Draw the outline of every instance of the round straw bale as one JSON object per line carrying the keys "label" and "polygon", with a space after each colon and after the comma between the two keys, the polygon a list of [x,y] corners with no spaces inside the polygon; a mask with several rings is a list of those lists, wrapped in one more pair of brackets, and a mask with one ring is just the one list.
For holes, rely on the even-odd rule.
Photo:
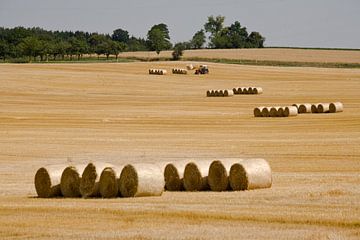
{"label": "round straw bale", "polygon": [[209,97],[211,97],[211,91],[209,90],[207,90],[206,96]]}
{"label": "round straw bale", "polygon": [[263,93],[263,89],[260,87],[257,87],[253,88],[253,93],[256,94],[262,94]]}
{"label": "round straw bale", "polygon": [[284,117],[284,113],[285,107],[280,107],[277,111],[277,117]]}
{"label": "round straw bale", "polygon": [[311,108],[311,112],[314,113],[318,113],[318,105],[320,104],[312,104]]}
{"label": "round straw bale", "polygon": [[298,111],[299,114],[299,108],[300,104],[292,104],[292,106],[296,107]]}
{"label": "round straw bale", "polygon": [[100,176],[99,185],[99,189],[100,195],[104,198],[114,198],[120,195],[119,193],[118,182],[119,180],[122,167],[116,166],[112,167],[105,167]]}
{"label": "round straw bale", "polygon": [[296,116],[298,115],[298,111],[296,107],[292,106],[289,106],[285,107],[283,114],[285,116],[283,117]]}
{"label": "round straw bale", "polygon": [[156,164],[144,163],[139,163],[137,164],[129,164],[124,167],[121,173],[119,183],[119,189],[121,196],[126,197],[156,196],[160,196],[163,192],[165,183],[164,180],[164,176],[162,170]]}
{"label": "round straw bale", "polygon": [[234,94],[233,90],[224,90],[224,96],[226,97],[231,96],[235,95]]}
{"label": "round straw bale", "polygon": [[311,113],[311,107],[312,105],[308,103],[303,103],[305,104],[300,104],[299,108],[298,109],[298,113],[302,114],[305,113]]}
{"label": "round straw bale", "polygon": [[86,166],[85,164],[77,164],[79,165],[75,165],[66,167],[61,176],[61,182],[60,187],[61,185],[61,191],[63,196],[72,198],[79,197],[81,196],[80,189],[80,185],[81,177]]}
{"label": "round straw bale", "polygon": [[233,92],[234,94],[238,94],[237,88],[233,88]]}
{"label": "round straw bale", "polygon": [[43,198],[57,197],[62,195],[61,192],[60,181],[61,183],[61,177],[63,170],[68,166],[66,165],[50,165],[48,166],[42,167],[37,170],[34,181],[36,191],[38,195],[38,197]]}
{"label": "round straw bale", "polygon": [[211,96],[214,97],[215,97],[215,91],[213,90],[211,90]]}
{"label": "round straw bale", "polygon": [[207,180],[209,168],[211,161],[203,160],[201,161],[193,161],[188,163],[185,168],[184,173],[184,187],[186,191],[198,191],[209,190],[208,180]]}
{"label": "round straw bale", "polygon": [[262,117],[269,117],[270,116],[269,112],[270,108],[268,107],[264,107],[261,111]]}
{"label": "round straw bale", "polygon": [[189,161],[175,161],[177,162],[168,163],[165,168],[164,172],[165,184],[165,189],[169,191],[180,191],[184,190],[183,181],[185,167],[186,165]]}
{"label": "round straw bale", "polygon": [[113,165],[108,163],[96,162],[92,163],[89,163],[84,170],[80,183],[80,192],[83,198],[84,197],[99,197],[100,195],[99,188],[99,184],[100,176],[103,170],[107,167],[113,167]]}
{"label": "round straw bale", "polygon": [[244,87],[243,89],[242,87],[242,94],[249,94],[248,88]]}
{"label": "round straw bale", "polygon": [[272,174],[270,166],[266,160],[262,159],[246,159],[238,163],[233,164],[230,170],[229,176],[229,180],[231,188],[235,191],[244,190],[258,189],[263,188],[270,188],[272,184]]}
{"label": "round straw bale", "polygon": [[248,90],[248,94],[255,94],[254,89],[253,87],[249,87]]}
{"label": "round straw bale", "polygon": [[166,75],[167,74],[167,70],[162,70],[162,75]]}
{"label": "round straw bale", "polygon": [[242,87],[239,87],[237,90],[237,94],[243,94],[243,90]]}
{"label": "round straw bale", "polygon": [[187,70],[193,70],[194,68],[192,64],[189,64],[186,66]]}
{"label": "round straw bale", "polygon": [[217,98],[219,95],[219,90],[215,90],[214,93]]}
{"label": "round straw bale", "polygon": [[329,113],[330,103],[322,103],[320,104],[319,104],[317,109],[318,111],[318,113]]}
{"label": "round straw bale", "polygon": [[229,177],[230,169],[233,164],[238,163],[242,161],[241,159],[223,159],[221,160],[216,160],[212,162],[209,168],[208,179],[208,183],[212,191],[223,191],[230,190]]}
{"label": "round straw bale", "polygon": [[265,107],[261,106],[263,107],[258,107],[254,108],[254,116],[257,117],[262,117],[262,109]]}
{"label": "round straw bale", "polygon": [[219,90],[219,96],[224,97],[224,90]]}
{"label": "round straw bale", "polygon": [[281,108],[279,107],[271,107],[269,113],[270,117],[278,117],[278,110]]}
{"label": "round straw bale", "polygon": [[343,110],[344,108],[342,103],[340,102],[333,102],[335,103],[330,103],[329,110],[330,113],[343,112]]}

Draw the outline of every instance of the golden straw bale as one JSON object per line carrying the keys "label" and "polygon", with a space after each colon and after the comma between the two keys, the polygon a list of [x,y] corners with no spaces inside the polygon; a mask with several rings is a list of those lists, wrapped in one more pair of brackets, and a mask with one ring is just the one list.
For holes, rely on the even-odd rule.
{"label": "golden straw bale", "polygon": [[285,116],[283,117],[296,116],[298,115],[298,111],[296,107],[292,106],[289,106],[285,107],[283,114]]}
{"label": "golden straw bale", "polygon": [[312,104],[306,103],[302,104],[300,104],[298,111],[300,114],[307,113],[311,113],[311,108]]}
{"label": "golden straw bale", "polygon": [[75,164],[77,165],[72,165],[65,168],[61,176],[61,191],[63,196],[66,197],[73,198],[77,197],[81,197],[80,189],[80,185],[81,177],[86,166],[86,164]]}
{"label": "golden straw bale", "polygon": [[50,165],[39,168],[36,173],[35,176],[34,182],[36,191],[38,195],[38,197],[43,198],[48,198],[62,196],[61,191],[60,182],[61,184],[61,177],[62,173],[67,166],[68,165],[61,164],[57,164],[59,165]]}
{"label": "golden straw bale", "polygon": [[200,191],[209,190],[208,179],[207,181],[208,175],[209,167],[212,161],[206,160],[201,160],[197,161],[192,161],[187,164],[184,171],[184,187],[186,191]]}
{"label": "golden straw bale", "polygon": [[259,107],[254,108],[254,116],[257,117],[262,117],[262,112],[263,108],[266,108],[263,106]]}
{"label": "golden straw bale", "polygon": [[165,185],[165,189],[169,191],[180,191],[184,190],[183,181],[185,167],[189,161],[185,160],[181,161],[175,161],[167,164],[164,171]]}
{"label": "golden straw bale", "polygon": [[317,109],[318,113],[329,113],[330,109],[330,103],[322,103],[320,104],[319,104]]}
{"label": "golden straw bale", "polygon": [[340,102],[333,102],[335,103],[331,103],[329,107],[329,111],[330,113],[343,112],[343,110],[344,108],[342,103]]}
{"label": "golden straw bale", "polygon": [[122,166],[115,166],[111,167],[105,167],[100,176],[99,185],[99,189],[100,195],[104,198],[114,198],[120,196],[118,184],[121,172],[123,168]]}
{"label": "golden straw bale", "polygon": [[212,191],[226,191],[232,189],[230,188],[229,179],[229,175],[231,167],[233,164],[238,163],[242,161],[242,159],[231,158],[229,159],[214,160],[211,164],[209,168],[208,179],[208,183]]}

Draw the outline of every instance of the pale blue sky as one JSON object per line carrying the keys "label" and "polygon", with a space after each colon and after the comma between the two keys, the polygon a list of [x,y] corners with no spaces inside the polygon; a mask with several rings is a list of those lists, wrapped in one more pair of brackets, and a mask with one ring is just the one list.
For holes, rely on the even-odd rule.
{"label": "pale blue sky", "polygon": [[347,48],[360,48],[360,0],[184,0],[180,1],[162,0],[143,1],[139,0],[23,0],[0,0],[0,26],[6,27],[23,26],[29,27],[38,26],[50,30],[80,30],[93,32],[110,33],[117,28],[125,29],[135,36],[145,37],[148,30],[152,25],[163,22],[169,25],[171,41],[175,42],[189,40],[197,30],[203,27],[209,15],[222,15],[226,16],[225,24],[229,25],[237,20],[248,28],[248,31],[258,31],[266,37],[266,46],[330,47]]}

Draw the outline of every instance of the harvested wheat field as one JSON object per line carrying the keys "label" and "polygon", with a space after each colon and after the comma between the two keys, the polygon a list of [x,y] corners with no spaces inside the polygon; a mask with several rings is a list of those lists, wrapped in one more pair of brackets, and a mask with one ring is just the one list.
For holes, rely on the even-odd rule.
{"label": "harvested wheat field", "polygon": [[[48,64],[0,65],[0,239],[62,239],[66,238],[89,239],[265,239],[360,239],[360,69],[285,68],[215,64],[209,64],[210,75],[148,75],[148,68],[160,68],[169,71],[174,67],[185,67],[188,62],[153,62],[149,63],[89,64]],[[73,164],[93,162],[107,162],[118,165],[141,162],[145,163],[203,159],[214,160],[224,158],[264,158],[269,162],[273,174],[271,188],[257,190],[230,192],[165,192],[159,197],[100,199],[63,198],[37,199],[34,184],[34,176],[37,169],[48,164]],[[258,106],[288,106],[295,103],[339,102],[344,103],[344,111],[334,114],[303,114],[290,118],[254,118],[253,109]],[[208,98],[203,94],[209,89],[231,89],[239,86],[260,86],[265,91],[260,95],[236,95],[230,98]]]}

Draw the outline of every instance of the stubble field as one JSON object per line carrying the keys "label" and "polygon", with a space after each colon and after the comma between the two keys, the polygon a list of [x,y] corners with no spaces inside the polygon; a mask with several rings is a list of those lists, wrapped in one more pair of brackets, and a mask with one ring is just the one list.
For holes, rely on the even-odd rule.
{"label": "stubble field", "polygon": [[[153,76],[146,74],[149,68],[161,68],[184,67],[187,62],[154,62],[150,63],[89,64],[52,64],[0,65],[0,238],[5,239],[61,239],[65,238],[94,239],[130,238],[145,239],[315,239],[360,239],[360,93],[360,69],[289,68],[210,64],[210,75],[181,75]],[[107,161],[113,163],[149,162],[203,158],[214,159],[226,157],[261,157],[268,160],[273,170],[273,187],[268,189],[240,192],[166,192],[160,197],[117,199],[37,199],[32,179],[37,169],[45,164],[70,162]],[[313,102],[342,101],[346,111],[336,114],[308,114],[290,118],[254,118],[252,112],[255,105],[286,105],[298,102]],[[261,86],[265,90],[263,95],[242,95],[229,98],[205,98],[206,89],[232,88],[238,86]]]}

